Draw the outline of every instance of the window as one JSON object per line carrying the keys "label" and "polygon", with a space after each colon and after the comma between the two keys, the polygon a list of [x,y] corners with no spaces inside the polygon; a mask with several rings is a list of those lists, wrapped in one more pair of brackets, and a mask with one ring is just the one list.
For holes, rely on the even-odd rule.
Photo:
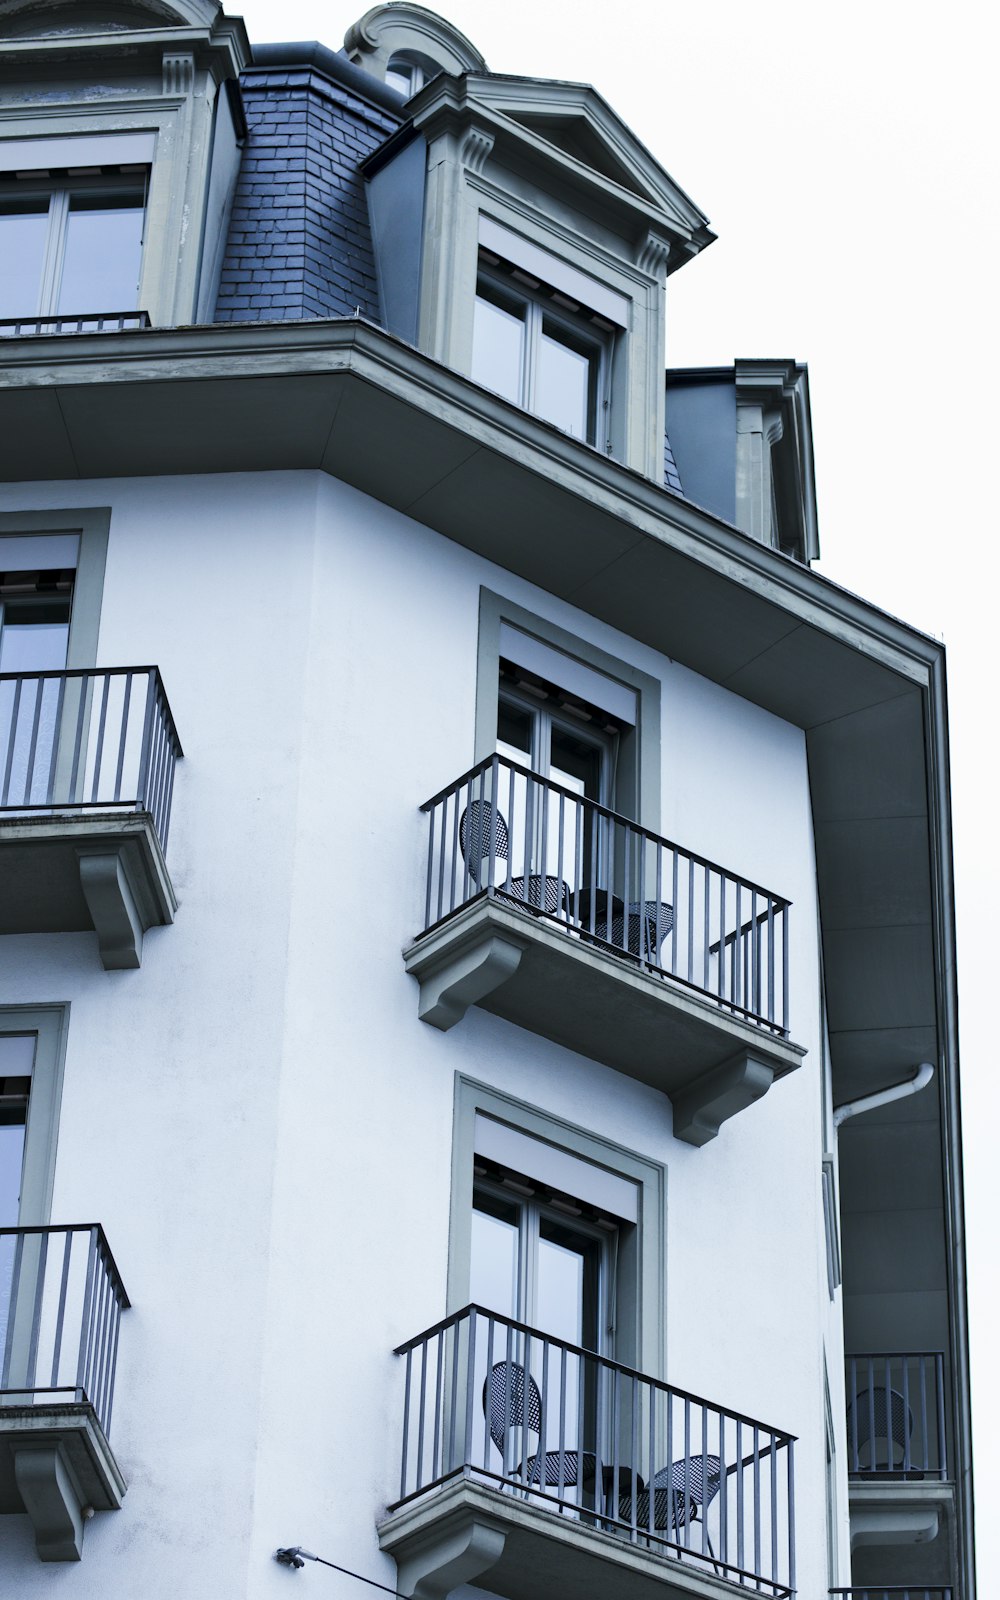
{"label": "window", "polygon": [[609,1354],[612,1268],[617,1256],[617,1221],[603,1215],[583,1216],[584,1207],[572,1197],[548,1194],[544,1184],[478,1159],[473,1205],[470,1299],[486,1309],[529,1324],[550,1336],[600,1353]]}
{"label": "window", "polygon": [[599,439],[609,333],[600,320],[558,290],[549,290],[521,269],[514,268],[504,278],[499,275],[500,262],[481,249],[473,334],[472,378],[484,386],[578,438],[597,445]]}
{"label": "window", "polygon": [[145,177],[140,175],[96,174],[49,181],[46,175],[6,176],[0,184],[0,316],[4,319],[67,316],[129,311],[137,308],[145,207]]}
{"label": "window", "polygon": [[48,1222],[52,1188],[65,1039],[66,1009],[60,1006],[17,1009],[0,1008],[0,1227],[43,1225]]}
{"label": "window", "polygon": [[[24,803],[45,803],[52,775],[65,685],[62,679],[33,675],[60,672],[66,667],[74,570],[44,571],[0,571],[0,674],[23,674],[27,677],[0,678],[0,806]],[[15,545],[0,538],[0,559],[6,544]]]}
{"label": "window", "polygon": [[413,97],[433,73],[428,72],[420,62],[402,53],[398,53],[391,58],[386,69],[385,80],[386,84],[408,98]]}
{"label": "window", "polygon": [[[18,1223],[29,1090],[36,1046],[35,1034],[0,1034],[0,1228],[15,1227]],[[0,1306],[4,1303],[4,1284],[0,1276]]]}

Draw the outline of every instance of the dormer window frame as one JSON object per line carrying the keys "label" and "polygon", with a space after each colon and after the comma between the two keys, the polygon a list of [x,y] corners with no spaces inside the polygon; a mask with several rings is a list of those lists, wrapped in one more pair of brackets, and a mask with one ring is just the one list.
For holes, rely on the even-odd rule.
{"label": "dormer window frame", "polygon": [[[614,325],[551,286],[499,258],[480,245],[473,330],[472,375],[475,380],[580,440],[602,450],[610,450],[607,427],[615,333]],[[524,329],[520,360],[519,386],[516,393],[492,381],[479,352],[480,308],[485,302],[520,319]],[[567,407],[556,408],[544,398],[546,347],[559,347],[584,359],[587,369],[587,389],[582,427],[577,430],[565,420]]]}

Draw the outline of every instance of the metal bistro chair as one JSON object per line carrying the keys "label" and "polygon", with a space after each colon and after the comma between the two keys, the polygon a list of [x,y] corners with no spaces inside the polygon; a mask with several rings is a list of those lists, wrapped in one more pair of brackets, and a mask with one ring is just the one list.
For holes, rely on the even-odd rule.
{"label": "metal bistro chair", "polygon": [[594,912],[594,936],[621,953],[643,958],[654,965],[659,965],[660,947],[675,925],[673,907],[670,903],[647,899],[627,902],[601,888],[582,890],[579,896],[579,922],[585,933],[590,931],[591,904]]}
{"label": "metal bistro chair", "polygon": [[[849,1469],[861,1473],[895,1473],[908,1470],[909,1447],[914,1425],[913,1413],[900,1392],[881,1386],[873,1386],[858,1393],[855,1400],[847,1405]],[[867,1462],[862,1460],[863,1453],[867,1453]]]}
{"label": "metal bistro chair", "polygon": [[[517,1363],[502,1361],[494,1365],[483,1386],[483,1407],[492,1440],[506,1467],[508,1438],[514,1431],[542,1437],[542,1401],[536,1381]],[[595,1452],[571,1447],[537,1452],[527,1458],[513,1473],[527,1490],[564,1489],[581,1488],[597,1497],[598,1458]],[[633,1481],[632,1469],[621,1465],[618,1469],[619,1491],[618,1520],[628,1520]],[[614,1468],[606,1462],[601,1470],[603,1506],[595,1503],[593,1510],[600,1516],[615,1516],[606,1503],[613,1494]],[[636,1488],[644,1492],[643,1479],[636,1474]],[[522,1437],[522,1449],[527,1441]]]}
{"label": "metal bistro chair", "polygon": [[[716,1573],[719,1568],[707,1529],[706,1514],[709,1506],[719,1493],[722,1482],[722,1469],[719,1457],[707,1454],[678,1459],[654,1475],[649,1489],[640,1490],[636,1499],[636,1525],[640,1535],[642,1530],[677,1534],[700,1521],[705,1531],[705,1541]],[[702,1554],[692,1545],[674,1540],[681,1553]],[[621,1513],[624,1519],[631,1521],[632,1507],[629,1499],[622,1503]],[[650,1523],[650,1492],[653,1498],[652,1519]]]}
{"label": "metal bistro chair", "polygon": [[505,817],[492,800],[472,799],[463,812],[459,824],[459,843],[471,880],[479,891],[487,886],[488,861],[492,855],[494,862],[494,885],[497,893],[541,912],[562,916],[569,916],[570,891],[566,882],[553,874],[539,873],[497,881],[496,863],[503,862],[509,872],[509,831]]}

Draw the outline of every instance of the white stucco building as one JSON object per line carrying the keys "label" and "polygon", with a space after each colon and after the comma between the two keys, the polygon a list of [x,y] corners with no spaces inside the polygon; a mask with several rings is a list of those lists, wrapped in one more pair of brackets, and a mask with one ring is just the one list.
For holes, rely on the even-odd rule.
{"label": "white stucco building", "polygon": [[258,45],[212,0],[0,0],[0,1348],[0,1573],[4,1594],[262,1599],[300,1589],[519,1600],[739,1595],[975,1600],[944,656],[940,645],[820,577],[807,369],[786,358],[672,373],[664,334],[671,275],[713,241],[706,217],[593,88],[492,74],[472,44],[441,18],[410,4],[379,5],[347,30],[344,45]]}

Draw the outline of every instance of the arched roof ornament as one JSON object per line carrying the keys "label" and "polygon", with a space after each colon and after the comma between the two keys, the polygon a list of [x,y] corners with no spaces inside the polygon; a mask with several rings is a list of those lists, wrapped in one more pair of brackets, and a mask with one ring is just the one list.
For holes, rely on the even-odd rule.
{"label": "arched roof ornament", "polygon": [[398,57],[421,66],[428,78],[442,72],[457,76],[467,72],[484,73],[488,71],[484,58],[457,28],[426,8],[395,0],[388,1],[371,9],[348,29],[344,41],[345,52],[353,63],[383,81],[390,61]]}

